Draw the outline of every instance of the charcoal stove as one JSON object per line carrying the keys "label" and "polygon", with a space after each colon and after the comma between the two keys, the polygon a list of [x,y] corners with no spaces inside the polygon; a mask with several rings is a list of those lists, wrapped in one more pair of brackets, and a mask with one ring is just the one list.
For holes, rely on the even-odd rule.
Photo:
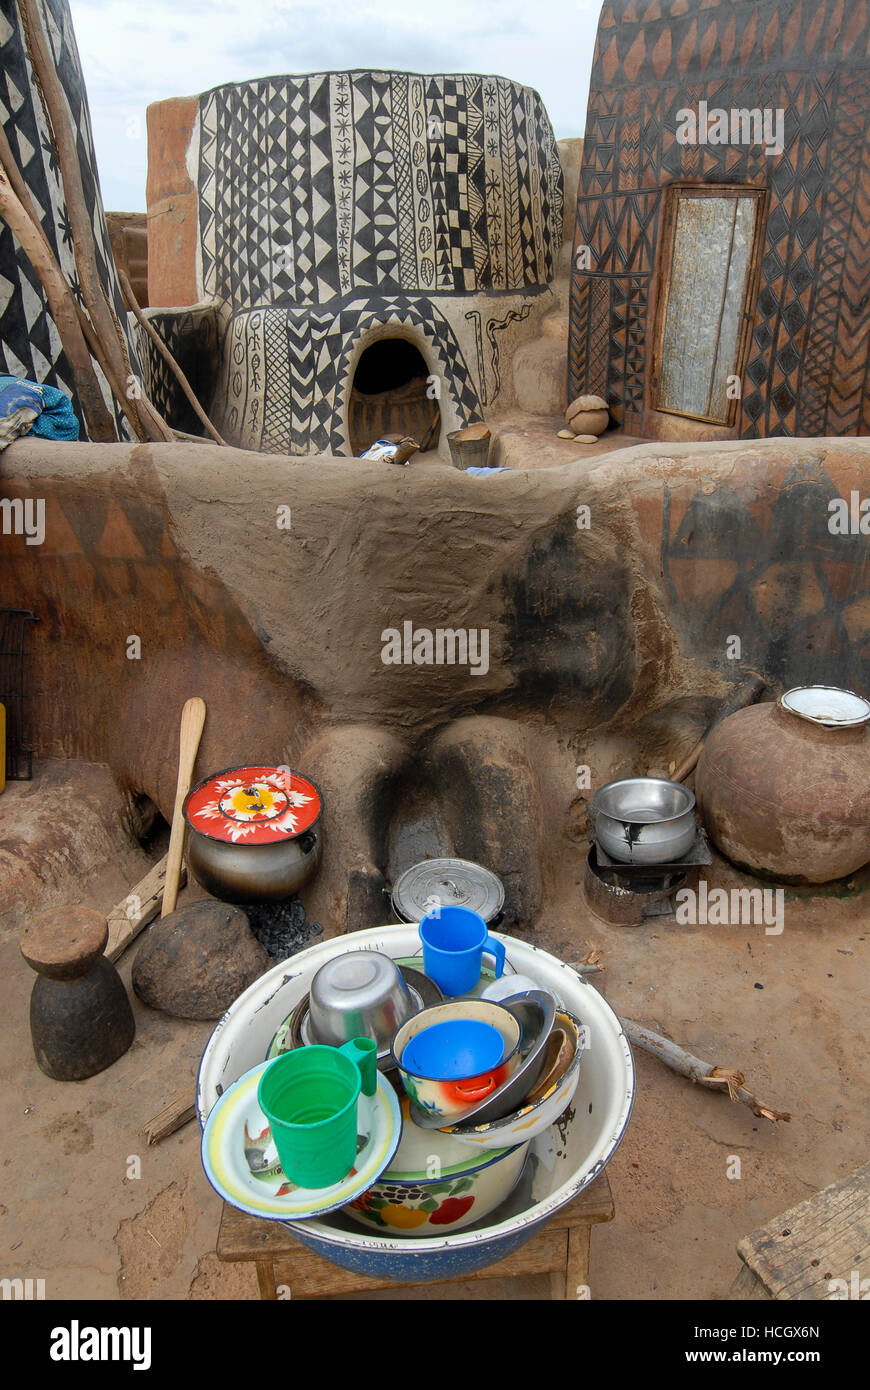
{"label": "charcoal stove", "polygon": [[705,831],[698,825],[694,843],[683,857],[670,862],[659,864],[630,864],[617,861],[607,854],[597,839],[593,837],[586,860],[583,883],[584,900],[595,915],[611,925],[640,925],[651,918],[672,916],[675,911],[675,894],[684,886],[690,871],[712,864],[712,856]]}

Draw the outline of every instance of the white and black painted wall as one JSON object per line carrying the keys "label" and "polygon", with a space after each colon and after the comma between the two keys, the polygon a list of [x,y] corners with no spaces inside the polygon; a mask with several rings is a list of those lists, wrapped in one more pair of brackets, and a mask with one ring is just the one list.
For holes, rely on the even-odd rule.
{"label": "white and black painted wall", "polygon": [[[49,244],[78,302],[82,303],[71,228],[51,130],[31,66],[26,28],[15,0],[1,0],[0,17],[0,122]],[[0,372],[58,388],[71,398],[84,437],[84,423],[60,340],[39,277],[7,225],[0,219]],[[69,108],[75,135],[85,203],[90,210],[98,275],[114,311],[125,332],[131,375],[142,378],[142,366],[116,275],[100,193],[85,87],[68,0],[42,0],[40,8],[44,29]],[[128,425],[95,363],[106,401],[112,410],[119,438],[130,438]]]}
{"label": "white and black painted wall", "polygon": [[502,349],[521,335],[532,336],[547,307],[563,236],[563,179],[555,138],[541,99],[532,89],[499,77],[358,71],[278,77],[220,87],[199,97],[187,153],[187,172],[197,197],[196,297],[217,306],[223,338],[214,414],[225,437],[244,447],[270,452],[349,454],[354,451],[350,415],[355,367],[370,344],[392,335],[414,345],[439,404],[442,433],[480,418],[499,401],[508,380]]}

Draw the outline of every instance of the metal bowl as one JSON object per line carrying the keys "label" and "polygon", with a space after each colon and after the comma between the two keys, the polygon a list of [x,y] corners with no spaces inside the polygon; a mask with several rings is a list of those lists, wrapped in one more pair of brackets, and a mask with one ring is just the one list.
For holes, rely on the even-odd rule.
{"label": "metal bowl", "polygon": [[350,950],[321,966],[312,980],[309,1001],[309,1019],[313,1041],[337,1047],[355,1037],[374,1038],[380,1052],[388,1047],[398,1029],[419,1009],[399,968],[390,957],[376,951]]}
{"label": "metal bowl", "polygon": [[459,1122],[445,1127],[445,1131],[466,1142],[487,1149],[499,1148],[543,1133],[566,1112],[578,1087],[581,1061],[584,1055],[588,1028],[574,1015],[560,1010],[556,1015],[556,1025],[567,1035],[569,1046],[560,1052],[558,1063],[552,1069],[544,1087],[537,1087],[531,1097],[526,1097],[515,1111],[497,1120],[479,1123],[472,1119],[469,1123]]}
{"label": "metal bowl", "polygon": [[639,864],[663,864],[675,862],[690,850],[697,834],[694,794],[681,784],[658,778],[632,778],[611,782],[595,793],[589,808],[589,815],[595,837],[609,856],[621,862]]}
{"label": "metal bowl", "polygon": [[[270,1060],[286,1051],[312,1044],[315,1040],[311,1034],[309,1011],[309,995],[307,992],[282,1022],[271,1039],[266,1059]],[[397,962],[414,1001],[416,1010],[434,1006],[443,1001],[443,996],[435,983],[422,973],[402,961]],[[386,1074],[394,1076],[398,1087],[398,1076],[389,1045],[378,1051],[378,1068]]]}

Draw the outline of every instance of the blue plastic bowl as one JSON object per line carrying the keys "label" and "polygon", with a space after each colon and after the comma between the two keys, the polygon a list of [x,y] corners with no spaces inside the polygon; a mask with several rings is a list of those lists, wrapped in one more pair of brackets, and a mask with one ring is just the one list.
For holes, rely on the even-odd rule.
{"label": "blue plastic bowl", "polygon": [[499,1065],[504,1057],[504,1040],[497,1029],[486,1023],[474,1020],[459,1019],[436,1024],[423,1030],[407,1043],[402,1055],[402,1067],[414,1075],[434,1080],[456,1080],[475,1077]]}

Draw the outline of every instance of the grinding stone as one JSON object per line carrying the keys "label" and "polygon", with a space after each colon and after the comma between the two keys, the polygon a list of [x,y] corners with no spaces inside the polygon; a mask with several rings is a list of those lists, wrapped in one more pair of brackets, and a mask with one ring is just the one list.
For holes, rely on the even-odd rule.
{"label": "grinding stone", "polygon": [[273,963],[251,932],[246,914],[238,907],[206,898],[179,908],[150,927],[132,969],[132,983],[137,996],[147,1005],[178,1017],[202,1020],[219,1018],[240,994]]}

